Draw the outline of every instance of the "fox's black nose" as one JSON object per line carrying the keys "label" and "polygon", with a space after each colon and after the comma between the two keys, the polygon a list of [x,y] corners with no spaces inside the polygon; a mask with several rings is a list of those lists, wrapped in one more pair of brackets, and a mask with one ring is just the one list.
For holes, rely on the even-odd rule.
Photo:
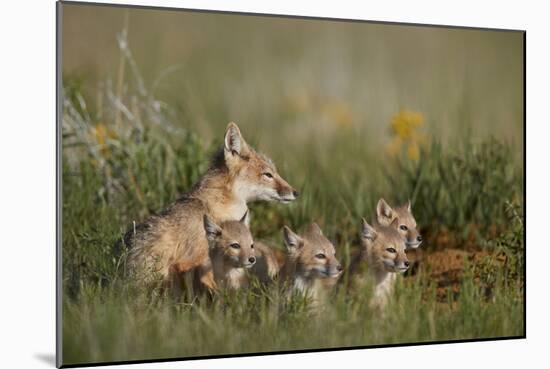
{"label": "fox's black nose", "polygon": [[422,236],[418,235],[420,236],[417,236],[417,241],[420,242],[422,241]]}
{"label": "fox's black nose", "polygon": [[404,263],[405,267],[409,267],[410,263],[409,261],[405,261]]}
{"label": "fox's black nose", "polygon": [[339,271],[342,271],[343,269],[343,267],[340,263],[337,267],[338,272]]}
{"label": "fox's black nose", "polygon": [[249,262],[253,264],[253,262],[254,264],[256,260],[255,257],[250,257],[248,260]]}
{"label": "fox's black nose", "polygon": [[294,190],[293,191],[293,196],[296,198],[298,198],[300,194],[299,193],[298,191]]}

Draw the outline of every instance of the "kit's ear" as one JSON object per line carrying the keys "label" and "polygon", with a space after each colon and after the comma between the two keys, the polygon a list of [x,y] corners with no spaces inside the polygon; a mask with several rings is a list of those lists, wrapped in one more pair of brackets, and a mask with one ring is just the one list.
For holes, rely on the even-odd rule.
{"label": "kit's ear", "polygon": [[314,233],[319,235],[323,235],[321,228],[319,227],[317,223],[314,222],[309,225],[307,231],[309,233]]}
{"label": "kit's ear", "polygon": [[367,222],[364,218],[362,218],[361,235],[362,239],[373,242],[377,237],[377,233],[375,229],[370,225]]}
{"label": "kit's ear", "polygon": [[411,200],[409,199],[405,205],[405,207],[410,214],[412,211]]}
{"label": "kit's ear", "polygon": [[393,210],[386,201],[382,198],[377,202],[376,213],[377,221],[381,224],[385,224],[387,225],[392,220],[394,216],[394,212]]}
{"label": "kit's ear", "polygon": [[245,213],[241,219],[240,218],[240,223],[242,223],[248,227],[249,227],[250,221],[250,212],[248,208]]}
{"label": "kit's ear", "polygon": [[207,215],[205,214],[203,217],[203,223],[207,239],[210,241],[213,241],[220,237],[222,233],[222,229]]}
{"label": "kit's ear", "polygon": [[303,239],[295,233],[288,227],[284,225],[283,230],[283,237],[285,245],[288,251],[291,253],[295,252],[300,249],[303,245]]}

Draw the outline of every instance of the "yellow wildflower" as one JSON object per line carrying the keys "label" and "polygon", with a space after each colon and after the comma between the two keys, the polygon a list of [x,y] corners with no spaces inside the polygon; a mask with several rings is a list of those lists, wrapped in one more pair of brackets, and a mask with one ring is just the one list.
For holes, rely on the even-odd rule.
{"label": "yellow wildflower", "polygon": [[102,146],[106,143],[107,134],[107,130],[104,124],[100,123],[99,123],[92,129],[96,140],[99,145]]}
{"label": "yellow wildflower", "polygon": [[391,129],[393,134],[399,137],[404,140],[410,140],[414,138],[415,131],[418,127],[422,126],[424,122],[424,117],[422,113],[405,110],[403,110],[393,117],[391,123]]}
{"label": "yellow wildflower", "polygon": [[420,154],[420,146],[425,141],[425,137],[416,131],[424,124],[424,117],[422,113],[406,110],[402,110],[392,118],[390,125],[393,138],[388,147],[388,151],[390,154],[395,156],[403,152],[402,150],[406,150],[406,154],[409,159],[415,161],[419,160]]}
{"label": "yellow wildflower", "polygon": [[107,139],[116,139],[117,137],[116,132],[110,129],[103,123],[97,123],[92,129],[92,133],[100,148],[100,150],[104,157],[109,157],[110,155],[109,149],[107,145]]}

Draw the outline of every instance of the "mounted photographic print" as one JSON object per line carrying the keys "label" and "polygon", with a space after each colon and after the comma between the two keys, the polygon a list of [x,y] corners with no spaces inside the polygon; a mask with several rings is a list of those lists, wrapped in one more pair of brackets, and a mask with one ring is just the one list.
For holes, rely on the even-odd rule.
{"label": "mounted photographic print", "polygon": [[468,28],[67,2],[58,2],[58,355],[59,367],[158,361],[519,338],[525,338],[525,220],[524,31]]}

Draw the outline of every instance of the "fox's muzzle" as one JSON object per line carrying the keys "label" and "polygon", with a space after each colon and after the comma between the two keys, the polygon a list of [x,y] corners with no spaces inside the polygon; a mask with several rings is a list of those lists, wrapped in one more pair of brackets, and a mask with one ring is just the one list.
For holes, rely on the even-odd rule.
{"label": "fox's muzzle", "polygon": [[406,242],[406,248],[409,249],[415,249],[419,247],[422,242],[423,239],[421,235],[417,234],[416,236],[411,237],[407,237]]}
{"label": "fox's muzzle", "polygon": [[284,203],[287,203],[293,201],[297,199],[299,195],[299,192],[293,188],[285,181],[283,179],[279,177],[279,181],[278,181],[276,189],[278,197],[279,197],[278,201],[280,201]]}
{"label": "fox's muzzle", "polygon": [[336,264],[338,265],[332,265],[328,266],[322,274],[327,277],[330,278],[336,278],[338,277],[342,274],[343,270],[343,266],[340,264]]}

